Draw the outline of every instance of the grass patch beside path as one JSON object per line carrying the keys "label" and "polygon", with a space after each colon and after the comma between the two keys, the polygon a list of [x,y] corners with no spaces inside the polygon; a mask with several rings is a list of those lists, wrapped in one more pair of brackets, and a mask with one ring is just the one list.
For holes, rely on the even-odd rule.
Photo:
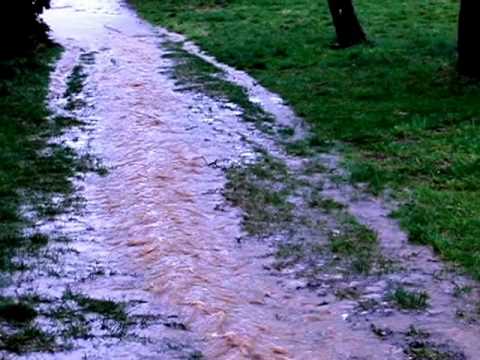
{"label": "grass patch beside path", "polygon": [[[94,171],[100,174],[104,171],[96,158],[88,154],[79,156],[73,149],[63,144],[51,141],[55,137],[60,136],[69,128],[84,124],[75,118],[59,116],[51,117],[46,103],[51,65],[60,54],[60,48],[49,48],[40,51],[30,58],[18,58],[6,61],[0,61],[0,271],[16,270],[12,262],[13,255],[19,248],[34,250],[46,245],[49,240],[49,236],[35,232],[31,217],[48,219],[78,205],[78,200],[73,193],[74,189],[72,179],[76,174]],[[81,91],[86,77],[81,67],[75,67],[68,81],[68,89],[65,95],[70,101],[74,95]],[[27,218],[26,212],[31,212]]]}
{"label": "grass patch beside path", "polygon": [[[326,1],[296,0],[164,0],[131,0],[146,19],[187,35],[220,60],[250,73],[262,83],[283,96],[313,127],[313,145],[342,141],[346,146],[353,180],[369,183],[371,191],[379,193],[387,186],[396,189],[409,203],[398,214],[404,227],[409,231],[413,240],[432,245],[444,258],[461,264],[473,275],[480,279],[480,186],[477,180],[480,173],[480,87],[457,77],[455,71],[455,44],[458,2],[447,0],[388,0],[382,1],[360,0],[356,2],[360,18],[375,45],[358,47],[343,51],[328,49],[334,37]],[[407,199],[402,190],[406,188],[411,189]],[[307,148],[312,144],[305,142]]]}
{"label": "grass patch beside path", "polygon": [[[44,48],[28,58],[20,58],[0,61],[0,277],[2,281],[0,287],[8,285],[10,273],[21,269],[23,259],[14,259],[20,253],[32,253],[49,243],[49,236],[36,232],[32,218],[48,218],[75,206],[76,201],[73,196],[72,178],[78,171],[90,169],[89,159],[78,156],[72,149],[60,144],[52,143],[50,139],[61,134],[66,128],[79,125],[78,120],[62,117],[51,118],[46,103],[51,65],[57,58],[61,52],[60,48]],[[0,297],[0,351],[19,353],[60,350],[53,334],[40,328],[36,322],[39,313],[35,301],[23,298],[16,299]]]}
{"label": "grass patch beside path", "polygon": [[25,230],[30,225],[21,212],[24,206],[35,206],[34,210],[41,211],[53,207],[52,195],[69,193],[73,188],[69,179],[75,172],[75,156],[72,151],[59,145],[49,144],[48,139],[59,131],[58,121],[65,123],[65,119],[47,120],[48,114],[45,102],[48,88],[50,65],[59,54],[60,49],[50,49],[39,52],[33,57],[0,62],[0,228],[0,271],[12,269],[11,259],[16,248],[43,245],[49,240],[42,235],[35,234],[31,236],[26,235]]}

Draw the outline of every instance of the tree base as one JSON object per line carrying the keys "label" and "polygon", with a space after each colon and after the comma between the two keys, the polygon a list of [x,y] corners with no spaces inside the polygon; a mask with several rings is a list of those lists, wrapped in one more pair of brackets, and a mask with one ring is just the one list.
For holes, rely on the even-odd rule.
{"label": "tree base", "polygon": [[335,50],[340,50],[350,48],[355,46],[364,45],[369,45],[374,44],[367,39],[361,39],[363,40],[349,42],[347,43],[340,43],[337,41],[336,41],[329,45],[330,49]]}

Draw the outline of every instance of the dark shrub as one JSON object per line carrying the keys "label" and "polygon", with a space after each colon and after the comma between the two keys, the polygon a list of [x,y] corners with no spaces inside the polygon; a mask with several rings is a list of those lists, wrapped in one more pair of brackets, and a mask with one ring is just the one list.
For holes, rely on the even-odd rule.
{"label": "dark shrub", "polygon": [[50,0],[10,0],[0,2],[0,58],[8,58],[14,56],[26,54],[33,51],[40,45],[49,43],[47,34],[48,28],[44,22],[39,17],[43,10],[50,7]]}

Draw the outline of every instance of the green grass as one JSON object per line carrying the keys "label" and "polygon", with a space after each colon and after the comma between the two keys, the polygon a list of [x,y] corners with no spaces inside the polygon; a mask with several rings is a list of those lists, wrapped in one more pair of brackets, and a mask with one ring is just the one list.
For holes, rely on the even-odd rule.
{"label": "green grass", "polygon": [[266,237],[284,228],[293,218],[293,212],[294,205],[287,200],[292,193],[292,184],[289,180],[289,175],[285,164],[267,155],[265,155],[255,163],[245,166],[236,166],[232,167],[227,170],[227,183],[225,191],[226,198],[235,206],[237,206],[244,210],[243,224],[246,230],[249,234],[261,237]]}
{"label": "green grass", "polygon": [[[52,48],[39,51],[34,56],[27,58],[19,58],[0,62],[0,248],[0,271],[15,270],[12,259],[17,249],[35,250],[47,244],[50,237],[36,232],[32,222],[25,215],[26,210],[32,211],[39,218],[48,219],[79,205],[78,198],[73,195],[72,178],[79,172],[97,171],[101,175],[104,171],[97,158],[87,154],[81,156],[72,149],[62,144],[51,142],[52,137],[59,136],[69,128],[82,125],[82,122],[70,117],[51,117],[46,102],[51,65],[60,53],[60,48]],[[69,99],[82,90],[85,75],[80,75],[77,66],[69,77],[66,97]]]}
{"label": "green grass", "polygon": [[34,302],[25,297],[17,299],[6,297],[0,297],[0,351],[5,351],[18,354],[27,352],[46,351],[54,351],[57,347],[54,336],[50,333],[44,331],[35,324],[33,322],[39,314],[34,307]]}
{"label": "green grass", "polygon": [[8,352],[20,354],[28,352],[52,352],[58,349],[54,336],[48,333],[43,331],[37,327],[28,325],[19,331],[9,335],[0,332],[0,350],[4,350]]}
{"label": "green grass", "polygon": [[406,289],[402,287],[398,287],[390,294],[390,298],[399,308],[409,310],[422,310],[428,307],[428,303],[429,297],[427,293],[422,291],[411,291]]}
{"label": "green grass", "polygon": [[120,323],[125,323],[128,318],[126,311],[126,304],[116,302],[111,300],[97,299],[92,298],[79,293],[75,293],[68,289],[64,294],[64,300],[68,301],[69,300],[75,301],[81,309],[82,308],[85,312],[95,313],[103,316],[106,318],[114,320]]}
{"label": "green grass", "polygon": [[324,211],[329,213],[332,212],[346,208],[345,207],[345,206],[331,199],[326,198],[322,196],[318,192],[314,192],[311,197],[309,204],[309,206],[319,208],[324,210]]}
{"label": "green grass", "polygon": [[20,209],[25,206],[31,206],[39,213],[54,206],[50,199],[57,194],[71,193],[72,187],[69,177],[73,175],[76,167],[76,158],[74,152],[60,145],[47,143],[51,135],[58,134],[60,128],[68,122],[62,119],[47,120],[48,112],[46,108],[45,101],[50,70],[50,64],[59,54],[59,49],[49,49],[38,53],[33,58],[23,58],[0,62],[0,233],[0,270],[11,269],[11,259],[15,249],[21,247],[37,247],[45,244],[47,240],[43,235],[35,234],[29,236],[25,234],[25,229],[31,225],[24,217]]}
{"label": "green grass", "polygon": [[378,245],[378,239],[376,233],[371,230],[346,213],[340,213],[338,221],[340,226],[338,231],[330,233],[330,248],[333,253],[341,255],[350,261],[350,267],[354,272],[367,274],[370,273],[375,264],[380,265],[379,269],[383,267],[385,259],[383,258]]}
{"label": "green grass", "polygon": [[[147,327],[162,318],[158,315],[148,314],[128,315],[127,310],[130,305],[135,305],[135,301],[127,302],[117,302],[107,299],[97,299],[67,289],[61,298],[47,298],[34,294],[21,296],[18,298],[0,297],[0,350],[20,354],[34,352],[52,352],[72,349],[73,341],[80,339],[105,338],[121,339],[128,336],[132,339],[136,336],[132,330],[138,327]],[[170,322],[163,325],[173,328],[180,329],[183,324]],[[39,319],[49,321],[48,331],[41,327]]]}
{"label": "green grass", "polygon": [[77,64],[73,69],[67,80],[67,88],[63,97],[67,98],[73,95],[80,93],[83,88],[85,80],[87,76],[85,73],[84,68],[82,64]]}
{"label": "green grass", "polygon": [[473,275],[480,279],[480,198],[478,177],[480,173],[480,87],[457,76],[455,70],[455,43],[458,2],[450,0],[357,0],[356,4],[361,20],[374,45],[338,51],[329,48],[334,36],[326,1],[298,0],[163,0],[130,0],[146,19],[187,35],[220,60],[250,73],[262,83],[283,96],[313,127],[312,138],[289,149],[296,154],[308,154],[313,149],[337,142],[343,142],[353,181],[366,182],[375,194],[392,187],[407,204],[398,213],[401,223],[415,241],[432,245],[445,258],[462,265]]}
{"label": "green grass", "polygon": [[76,109],[85,105],[84,101],[80,99],[76,99],[76,95],[78,95],[83,89],[85,81],[87,77],[83,64],[77,64],[73,69],[71,73],[67,79],[67,87],[64,96],[67,100],[66,109],[71,111]]}

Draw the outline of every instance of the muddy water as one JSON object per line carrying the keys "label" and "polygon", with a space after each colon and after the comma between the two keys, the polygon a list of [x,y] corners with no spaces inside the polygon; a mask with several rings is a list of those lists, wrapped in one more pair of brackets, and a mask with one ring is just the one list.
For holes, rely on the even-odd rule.
{"label": "muddy water", "polygon": [[[123,273],[137,275],[126,282],[125,276],[81,283],[81,287],[85,292],[106,297],[123,298],[126,292],[134,292],[156,307],[177,313],[189,330],[184,336],[198,342],[207,359],[348,359],[355,355],[373,359],[398,358],[398,350],[358,331],[352,331],[344,320],[342,304],[323,311],[315,295],[279,285],[278,279],[263,272],[261,259],[269,250],[258,244],[238,245],[242,235],[239,212],[226,204],[221,194],[225,181],[223,172],[210,164],[249,161],[255,156],[250,146],[243,142],[243,137],[269,143],[243,122],[235,105],[213,100],[202,95],[177,91],[174,82],[164,73],[174,65],[164,58],[161,33],[144,23],[119,0],[57,0],[45,16],[54,36],[66,49],[52,80],[53,94],[58,79],[66,76],[85,53],[93,54],[95,60],[89,66],[86,90],[89,94],[88,116],[96,121],[81,141],[88,144],[89,150],[98,155],[111,171],[106,177],[90,176],[81,184],[87,207],[81,223],[88,224],[88,236],[94,239],[96,246],[76,249],[93,257],[105,258]],[[155,343],[138,352],[138,347],[123,348],[121,358],[156,358]],[[102,358],[109,358],[108,353],[98,354]]]}

